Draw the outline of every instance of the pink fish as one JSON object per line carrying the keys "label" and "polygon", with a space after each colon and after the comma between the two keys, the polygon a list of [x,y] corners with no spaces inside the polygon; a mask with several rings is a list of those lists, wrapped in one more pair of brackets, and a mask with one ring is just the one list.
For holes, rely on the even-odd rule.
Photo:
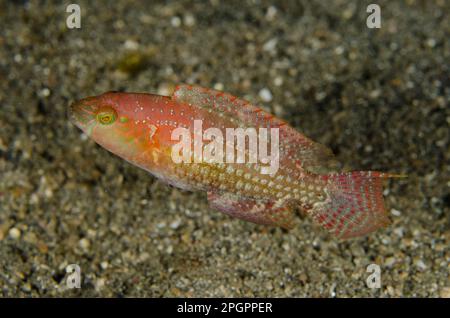
{"label": "pink fish", "polygon": [[[336,160],[328,148],[309,139],[281,120],[244,100],[222,92],[188,85],[179,85],[171,97],[150,94],[109,92],[99,96],[85,98],[71,105],[71,120],[91,138],[104,148],[172,185],[183,189],[206,191],[211,207],[230,215],[254,223],[291,228],[295,222],[295,210],[299,209],[311,217],[318,224],[337,237],[348,238],[364,235],[390,223],[383,205],[382,186],[383,180],[401,175],[372,171],[336,172]],[[202,129],[215,128],[216,134],[227,136],[227,129],[248,128],[277,130],[278,152],[272,159],[278,160],[276,172],[262,173],[268,167],[267,162],[223,162],[199,159],[195,151],[195,141],[193,146],[194,152],[193,162],[174,162],[174,148],[181,140],[173,138],[175,130],[182,128],[195,138],[197,122],[202,122]],[[213,139],[206,140],[202,134],[201,145],[197,149],[204,150]],[[234,154],[243,150],[234,143]],[[245,155],[249,158],[250,152],[246,150]]]}

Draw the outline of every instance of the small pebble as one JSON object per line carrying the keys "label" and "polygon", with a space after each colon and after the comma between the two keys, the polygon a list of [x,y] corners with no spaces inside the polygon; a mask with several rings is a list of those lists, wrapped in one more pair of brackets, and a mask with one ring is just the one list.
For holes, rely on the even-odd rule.
{"label": "small pebble", "polygon": [[19,239],[21,235],[21,231],[19,229],[12,227],[9,231],[9,236],[13,239]]}
{"label": "small pebble", "polygon": [[403,238],[404,232],[404,231],[403,227],[397,227],[399,228],[395,228],[393,231],[397,236],[401,238],[402,236]]}
{"label": "small pebble", "polygon": [[158,86],[157,93],[160,95],[167,96],[171,96],[174,90],[175,90],[175,86],[173,84],[164,82]]}
{"label": "small pebble", "polygon": [[224,86],[223,84],[219,82],[219,83],[214,84],[214,89],[217,90],[222,91],[224,90]]}
{"label": "small pebble", "polygon": [[316,102],[317,101],[319,102],[325,99],[327,95],[325,91],[324,93],[323,91],[321,92],[317,92],[315,95]]}
{"label": "small pebble", "polygon": [[105,280],[106,279],[100,278],[96,280],[95,285],[95,289],[96,291],[100,291],[105,285]]}
{"label": "small pebble", "polygon": [[415,261],[414,259],[414,264],[418,269],[422,271],[426,269],[427,267],[423,260],[421,259],[416,259]]}
{"label": "small pebble", "polygon": [[336,287],[336,283],[335,284],[334,282],[330,288],[330,297],[334,297],[332,298],[336,297],[336,293],[335,289]]}
{"label": "small pebble", "polygon": [[430,39],[427,39],[426,43],[428,47],[432,48],[435,47],[436,44],[436,40],[432,38],[428,38]]}
{"label": "small pebble", "polygon": [[21,54],[18,54],[14,55],[14,60],[17,64],[18,63],[22,62],[22,56]]}
{"label": "small pebble", "polygon": [[179,17],[175,16],[176,17],[172,17],[171,20],[171,25],[174,27],[179,27],[181,24],[181,19]]}
{"label": "small pebble", "polygon": [[196,22],[195,17],[191,14],[186,14],[184,17],[184,24],[189,27],[190,27],[194,26]]}
{"label": "small pebble", "polygon": [[137,50],[139,47],[139,43],[133,40],[126,40],[124,44],[124,48],[128,50]]}
{"label": "small pebble", "polygon": [[345,50],[344,49],[342,46],[337,46],[339,47],[336,47],[334,51],[336,55],[340,55],[344,53]]}
{"label": "small pebble", "polygon": [[43,88],[41,91],[40,89],[39,96],[43,97],[47,97],[49,96],[51,92],[50,93],[50,89],[47,88]]}
{"label": "small pebble", "polygon": [[267,10],[266,15],[266,19],[270,21],[274,20],[275,17],[277,13],[277,11],[276,7],[272,6],[270,6]]}
{"label": "small pebble", "polygon": [[101,268],[104,269],[104,270],[108,268],[109,264],[107,261],[104,261],[100,263]]}
{"label": "small pebble", "polygon": [[272,101],[273,96],[270,90],[266,88],[264,88],[259,91],[259,96],[263,102],[268,102]]}
{"label": "small pebble", "polygon": [[450,287],[443,287],[440,292],[440,297],[443,298],[450,298]]}
{"label": "small pebble", "polygon": [[283,84],[283,78],[279,76],[278,76],[276,77],[275,77],[274,81],[274,85],[279,87],[280,86]]}
{"label": "small pebble", "polygon": [[373,90],[369,93],[369,97],[373,99],[375,99],[381,96],[381,92],[382,94],[381,90],[377,89],[378,90]]}
{"label": "small pebble", "polygon": [[385,259],[384,265],[388,267],[392,267],[396,262],[396,258],[394,257],[389,257]]}
{"label": "small pebble", "polygon": [[79,246],[84,250],[88,250],[90,246],[90,241],[86,238],[82,238],[79,242]]}
{"label": "small pebble", "polygon": [[275,49],[278,42],[279,41],[275,38],[272,39],[266,42],[263,46],[263,50],[266,51],[273,51]]}
{"label": "small pebble", "polygon": [[170,224],[170,228],[172,229],[176,229],[180,226],[181,222],[178,218],[177,220],[176,220],[171,223]]}

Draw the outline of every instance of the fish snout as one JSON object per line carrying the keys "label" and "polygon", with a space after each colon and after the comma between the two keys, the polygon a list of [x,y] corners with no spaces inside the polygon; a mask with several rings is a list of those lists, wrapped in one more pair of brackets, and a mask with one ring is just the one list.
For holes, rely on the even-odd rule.
{"label": "fish snout", "polygon": [[69,118],[71,122],[83,130],[85,130],[86,126],[94,120],[95,120],[96,113],[98,109],[98,107],[93,99],[94,98],[88,98],[73,102],[69,107],[68,112]]}

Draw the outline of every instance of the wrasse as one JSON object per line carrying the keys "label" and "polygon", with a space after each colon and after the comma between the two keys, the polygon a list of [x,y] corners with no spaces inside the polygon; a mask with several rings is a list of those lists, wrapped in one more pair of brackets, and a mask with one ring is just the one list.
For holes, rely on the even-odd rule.
{"label": "wrasse", "polygon": [[[70,106],[70,115],[72,122],[97,143],[109,151],[174,186],[182,189],[206,191],[210,206],[229,215],[254,223],[292,228],[295,223],[295,210],[301,210],[319,225],[339,238],[349,238],[364,235],[390,223],[384,208],[382,189],[382,180],[402,176],[373,171],[339,172],[336,167],[336,161],[328,148],[307,138],[285,122],[246,101],[222,92],[190,85],[179,85],[170,97],[150,94],[110,92],[80,100]],[[226,134],[226,130],[232,128],[276,129],[278,141],[277,170],[269,174],[261,172],[267,167],[267,162],[221,162],[210,160],[175,163],[173,157],[173,147],[180,142],[173,138],[174,130],[182,128],[195,138],[195,124],[200,120],[204,129],[215,128],[215,132]],[[200,146],[203,150],[208,144]],[[233,152],[243,151],[237,148]]]}

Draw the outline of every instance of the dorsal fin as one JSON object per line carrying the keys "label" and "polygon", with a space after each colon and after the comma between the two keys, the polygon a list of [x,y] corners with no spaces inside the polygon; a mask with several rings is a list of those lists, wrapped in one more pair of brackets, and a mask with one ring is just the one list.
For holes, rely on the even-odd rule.
{"label": "dorsal fin", "polygon": [[212,109],[225,115],[238,119],[243,126],[259,128],[261,127],[270,128],[279,128],[280,152],[280,166],[297,166],[314,173],[327,173],[336,169],[337,163],[331,150],[326,147],[311,140],[293,128],[282,120],[275,117],[271,114],[245,100],[236,97],[230,94],[197,86],[185,85],[178,85],[175,90],[172,97],[176,101],[194,106],[208,109]]}
{"label": "dorsal fin", "polygon": [[256,127],[280,127],[286,125],[286,123],[260,108],[253,105],[247,101],[236,97],[230,94],[215,90],[197,86],[185,85],[178,85],[173,94],[173,98],[177,101],[208,109],[213,108],[215,111],[220,112],[238,119],[244,123]]}

